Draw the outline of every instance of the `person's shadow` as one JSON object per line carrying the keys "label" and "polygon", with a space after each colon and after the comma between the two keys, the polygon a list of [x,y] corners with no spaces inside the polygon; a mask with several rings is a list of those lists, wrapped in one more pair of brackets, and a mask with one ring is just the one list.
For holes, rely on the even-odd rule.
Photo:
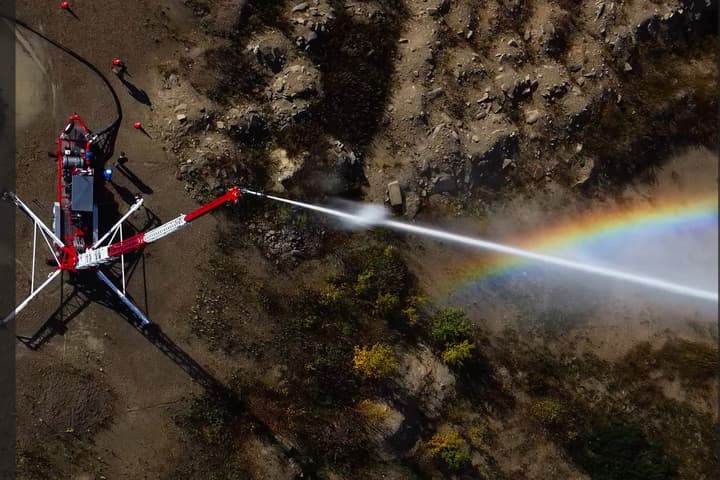
{"label": "person's shadow", "polygon": [[137,188],[144,194],[153,194],[153,189],[141,180],[126,164],[127,160],[123,161],[119,160],[116,166],[116,171],[120,172],[124,176]]}
{"label": "person's shadow", "polygon": [[133,205],[136,201],[136,197],[130,190],[123,186],[118,184],[111,180],[107,181],[114,189],[125,203],[129,205]]}
{"label": "person's shadow", "polygon": [[146,105],[152,109],[153,107],[152,103],[148,95],[144,90],[137,87],[126,78],[129,74],[125,70],[121,70],[117,75],[119,79],[127,89],[129,94],[137,101],[145,105]]}

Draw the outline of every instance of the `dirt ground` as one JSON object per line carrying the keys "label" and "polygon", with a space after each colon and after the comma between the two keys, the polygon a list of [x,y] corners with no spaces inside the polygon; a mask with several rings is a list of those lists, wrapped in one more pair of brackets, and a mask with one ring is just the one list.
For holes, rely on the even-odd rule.
{"label": "dirt ground", "polygon": [[[692,65],[675,61],[685,47],[652,46],[672,58],[665,64],[627,46],[630,28],[652,16],[664,26],[677,1],[651,8],[634,1],[601,3],[472,1],[312,2],[76,0],[68,13],[45,1],[29,0],[18,4],[18,18],[78,53],[106,73],[122,101],[123,117],[114,152],[125,151],[135,180],[116,171],[110,192],[122,212],[128,193],[142,192],[154,221],[165,222],[237,182],[311,200],[337,195],[381,203],[390,179],[402,182],[406,217],[503,239],[541,222],[630,198],[642,201],[693,189],[717,191],[716,153],[701,146],[688,152],[686,145],[707,144],[716,128],[696,120],[715,106],[706,94],[717,86],[717,69],[707,61],[716,45],[704,51],[692,43]],[[377,237],[344,231],[295,212],[248,202],[231,211],[203,218],[187,230],[148,247],[138,259],[127,289],[161,331],[143,335],[121,312],[56,283],[18,317],[17,335],[26,339],[36,333],[63,301],[67,302],[55,333],[36,349],[17,343],[18,478],[123,479],[206,478],[447,478],[454,474],[418,458],[432,432],[462,428],[473,458],[457,478],[589,478],[552,435],[527,414],[538,399],[524,387],[531,369],[520,352],[550,351],[569,372],[567,384],[598,410],[622,397],[600,374],[580,377],[573,368],[589,354],[616,375],[636,347],[646,341],[658,351],[677,338],[710,345],[718,340],[712,313],[685,308],[666,309],[620,294],[559,336],[548,335],[539,319],[544,307],[521,311],[508,299],[473,292],[448,296],[448,285],[483,259],[419,239],[393,239],[415,281],[415,288],[436,304],[460,304],[483,334],[478,341],[493,370],[468,393],[450,393],[465,377],[446,366],[412,334],[376,321],[361,323],[368,338],[397,343],[402,374],[393,387],[375,385],[352,391],[340,408],[323,396],[311,402],[301,359],[285,357],[291,347],[311,351],[318,337],[288,339],[288,312],[306,289],[323,290],[331,279],[353,269],[343,254]],[[94,129],[113,121],[113,104],[104,86],[82,66],[32,34],[18,30],[17,194],[44,219],[50,221],[56,169],[46,154],[69,115],[76,112]],[[679,401],[688,418],[717,423],[716,380],[693,383],[652,371],[661,398]],[[400,455],[375,431],[363,437],[361,449],[350,440],[360,398],[386,400],[390,427],[405,444]],[[18,216],[18,297],[30,287],[32,225]],[[243,413],[229,419],[214,411],[218,385],[240,392]],[[110,71],[113,56],[126,61],[135,96]],[[671,146],[658,171],[624,159],[653,165],[651,143]],[[182,422],[205,409],[200,435]],[[194,448],[202,442],[228,455],[219,459]],[[671,89],[657,80],[661,73],[681,79]],[[330,357],[336,340],[326,338],[321,350]],[[650,118],[646,125],[626,119],[637,112]],[[596,123],[607,137],[581,130]],[[690,464],[681,478],[701,478]],[[139,214],[132,224],[139,229],[149,217]],[[602,48],[617,56],[609,67]],[[321,339],[326,326],[309,328]],[[512,329],[527,337],[515,344]],[[132,128],[140,120],[147,134]]]}
{"label": "dirt ground", "polygon": [[[58,421],[48,424],[45,433],[60,443],[91,442],[94,454],[66,459],[56,478],[97,478],[101,473],[111,478],[157,478],[163,475],[173,454],[173,433],[168,408],[199,389],[188,375],[119,316],[96,304],[91,304],[69,323],[66,334],[53,339],[36,352],[18,344],[18,426],[20,451],[27,446],[25,432],[32,431],[39,420],[33,402],[44,402],[35,396],[41,378],[56,410],[46,413]],[[181,2],[168,2],[160,9],[142,2],[109,1],[105,2],[72,2],[76,18],[44,2],[25,2],[17,6],[19,18],[82,55],[109,75],[120,95],[125,119],[117,137],[117,151],[125,151],[132,171],[153,190],[151,194],[144,194],[146,207],[164,222],[195,207],[175,178],[175,169],[162,144],[132,128],[133,121],[141,121],[154,134],[152,111],[129,96],[110,72],[112,57],[127,59],[132,82],[146,90],[151,100],[156,97],[158,79],[153,67],[161,60],[177,54],[183,47],[172,40],[171,32],[182,27],[189,14]],[[33,86],[27,97],[19,95],[20,110],[26,114],[18,124],[18,166],[17,193],[44,218],[50,220],[55,170],[45,151],[52,150],[54,139],[70,114],[79,113],[92,129],[108,124],[114,115],[111,99],[97,79],[68,56],[26,33],[32,51],[20,55],[19,82],[23,86]],[[143,278],[133,277],[127,290],[148,308],[146,313],[201,364],[211,365],[211,358],[195,351],[178,312],[188,311],[193,297],[182,293],[196,291],[213,245],[214,218],[195,224],[187,235],[177,236],[145,256]],[[59,305],[59,288],[46,292],[18,322],[17,335],[31,335]],[[77,384],[89,374],[105,387],[110,397],[98,399],[99,405],[89,409],[85,399],[76,397],[86,389]],[[19,291],[29,287],[29,248],[19,243]],[[18,218],[18,239],[30,239],[31,228],[23,218]],[[93,422],[94,417],[108,428],[100,432],[83,430],[81,422]],[[76,425],[60,425],[75,410],[77,417],[90,416]],[[116,173],[115,181],[130,190],[139,190],[127,179]],[[39,373],[35,367],[39,356],[47,367]],[[75,428],[74,434],[64,434],[66,428]]]}

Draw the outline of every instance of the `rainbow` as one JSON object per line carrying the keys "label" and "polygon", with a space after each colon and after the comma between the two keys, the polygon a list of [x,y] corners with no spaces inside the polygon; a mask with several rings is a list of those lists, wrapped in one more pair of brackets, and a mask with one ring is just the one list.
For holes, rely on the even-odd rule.
{"label": "rainbow", "polygon": [[[503,239],[503,243],[535,252],[550,254],[559,250],[584,249],[591,252],[595,249],[613,243],[621,243],[625,238],[643,236],[648,239],[674,232],[702,229],[718,228],[718,200],[717,191],[713,193],[691,197],[670,197],[656,203],[636,204],[626,207],[613,207],[588,211],[579,216],[571,218]],[[491,278],[511,274],[521,267],[528,266],[528,261],[522,258],[484,254],[476,257],[459,268],[460,272],[451,281],[445,290],[445,295]]]}

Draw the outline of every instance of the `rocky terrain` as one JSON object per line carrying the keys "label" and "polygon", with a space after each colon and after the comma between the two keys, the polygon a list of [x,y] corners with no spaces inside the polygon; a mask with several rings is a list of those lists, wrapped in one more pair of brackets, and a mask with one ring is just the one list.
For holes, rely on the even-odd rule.
{"label": "rocky terrain", "polygon": [[[167,135],[180,134],[185,142],[190,132],[203,132],[203,141],[213,146],[204,159],[182,158],[182,173],[213,167],[212,177],[249,182],[279,190],[293,186],[312,192],[354,194],[364,185],[371,200],[379,200],[386,179],[399,178],[410,204],[410,217],[436,193],[466,200],[496,195],[504,185],[526,188],[567,187],[616,181],[645,169],[670,145],[707,141],[714,126],[696,120],[714,111],[715,68],[711,66],[715,4],[711,2],[653,2],[650,7],[639,2],[458,2],[437,0],[410,2],[266,2],[262,7],[242,2],[192,2],[209,39],[204,42],[193,34],[186,41],[212,46],[188,48],[188,56],[166,68],[168,96],[196,98],[195,111],[179,100]],[[274,165],[271,184],[240,170],[247,151],[261,148]],[[664,139],[648,152],[648,132]],[[617,133],[610,149],[605,141],[611,130]],[[628,166],[627,157],[638,157]]]}
{"label": "rocky terrain", "polygon": [[[563,298],[563,290],[523,291],[522,301],[503,291],[451,307],[439,285],[471,261],[468,255],[384,231],[349,231],[308,213],[249,197],[186,236],[142,256],[143,285],[130,286],[164,332],[148,342],[123,322],[108,324],[108,310],[90,309],[67,326],[67,336],[38,351],[21,351],[18,363],[24,381],[20,382],[18,478],[267,478],[374,479],[445,478],[710,479],[718,469],[717,324],[706,312],[622,304],[563,309],[547,299]],[[141,178],[153,187],[147,203],[166,219],[237,184],[302,200],[326,202],[339,198],[391,204],[406,221],[460,220],[479,229],[504,214],[524,216],[526,203],[560,212],[579,202],[621,201],[629,190],[653,199],[664,190],[644,190],[667,180],[663,168],[695,147],[706,177],[717,177],[717,1],[423,0],[181,0],[170,2],[138,2],[124,26],[135,43],[121,52],[134,82],[125,101],[127,117],[142,119],[147,139],[127,128],[118,137]],[[112,1],[105,10],[88,6],[104,27],[125,14],[125,2]],[[106,39],[93,49],[109,59],[117,47]],[[21,172],[19,182],[38,197],[38,188]],[[690,175],[677,159],[672,178]],[[396,180],[400,193],[387,191]],[[46,354],[57,363],[35,359]]]}
{"label": "rocky terrain", "polygon": [[485,211],[502,197],[522,193],[576,189],[586,194],[608,191],[641,176],[649,178],[664,158],[683,145],[713,145],[715,124],[704,121],[716,111],[717,70],[714,61],[715,2],[588,2],[459,1],[323,2],[187,2],[198,16],[199,30],[183,37],[186,54],[159,67],[165,79],[159,113],[165,119],[154,126],[173,147],[186,188],[205,198],[234,183],[315,199],[334,194],[378,202],[386,200],[388,182],[399,180],[405,217],[413,218],[430,204],[454,211]]}

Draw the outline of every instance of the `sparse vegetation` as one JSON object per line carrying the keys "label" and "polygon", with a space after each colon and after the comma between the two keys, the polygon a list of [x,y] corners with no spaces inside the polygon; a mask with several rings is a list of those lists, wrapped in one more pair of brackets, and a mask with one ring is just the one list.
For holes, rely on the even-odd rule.
{"label": "sparse vegetation", "polygon": [[234,392],[228,389],[220,388],[207,390],[193,400],[187,411],[175,418],[176,424],[181,427],[186,436],[186,448],[189,453],[180,463],[171,478],[234,480],[247,477],[247,472],[234,456],[239,434],[244,422],[242,404]]}
{"label": "sparse vegetation", "polygon": [[233,425],[238,419],[242,411],[242,405],[234,393],[228,390],[209,390],[193,400],[188,413],[183,417],[177,419],[179,423],[185,427],[195,442],[214,447],[223,446],[232,440],[232,433]]}
{"label": "sparse vegetation", "polygon": [[693,342],[681,339],[673,339],[666,342],[659,350],[654,350],[648,342],[640,343],[627,353],[623,361],[618,363],[618,370],[628,378],[638,379],[649,376],[652,371],[658,371],[668,378],[677,375],[684,381],[699,386],[698,382],[702,382],[717,377],[719,361],[717,346],[697,342]]}
{"label": "sparse vegetation", "polygon": [[466,314],[461,308],[448,307],[441,310],[435,314],[431,321],[430,330],[430,335],[432,340],[440,345],[444,345],[454,342],[460,342],[471,338],[474,330],[473,326]]}
{"label": "sparse vegetation", "polygon": [[428,455],[432,458],[441,462],[446,467],[451,470],[459,470],[469,462],[470,458],[467,449],[467,444],[457,433],[450,431],[435,434],[427,443],[425,447]]}
{"label": "sparse vegetation", "polygon": [[16,455],[16,470],[17,478],[23,478],[29,480],[43,480],[49,478],[53,473],[57,475],[57,467],[53,467],[52,463],[48,460],[48,456],[44,446],[41,445],[31,451],[23,449],[21,446]]}
{"label": "sparse vegetation", "polygon": [[657,360],[666,370],[675,371],[683,378],[690,381],[703,381],[717,377],[720,366],[717,345],[711,345],[679,339],[667,342],[656,354]]}
{"label": "sparse vegetation", "polygon": [[389,413],[386,405],[380,402],[366,399],[359,402],[357,406],[358,411],[371,427],[376,426],[387,418]]}
{"label": "sparse vegetation", "polygon": [[158,71],[163,79],[167,81],[171,75],[176,75],[180,72],[177,66],[174,62],[167,61],[165,62],[159,63],[157,67]]}
{"label": "sparse vegetation", "polygon": [[208,0],[184,0],[184,3],[192,10],[195,15],[199,16],[203,16],[207,15],[210,11],[210,5]]}
{"label": "sparse vegetation", "polygon": [[530,413],[531,417],[542,425],[546,430],[557,438],[562,442],[572,441],[578,434],[576,422],[570,409],[559,400],[551,399],[542,399],[533,403],[530,408]]}
{"label": "sparse vegetation", "polygon": [[378,343],[369,348],[356,346],[354,350],[353,368],[365,378],[376,379],[380,379],[385,378],[395,373],[399,366],[397,359],[393,350],[389,345]]}
{"label": "sparse vegetation", "polygon": [[[585,296],[559,286],[562,274],[497,275],[445,299],[441,283],[473,268],[478,259],[463,250],[435,255],[440,244],[384,229],[343,231],[318,214],[248,195],[174,244],[183,252],[145,251],[150,262],[128,268],[134,292],[163,327],[142,333],[77,316],[76,303],[67,299],[39,333],[81,330],[61,353],[71,365],[96,372],[79,384],[57,376],[58,362],[37,377],[18,373],[18,478],[148,478],[200,480],[236,480],[254,478],[415,478],[502,479],[523,477],[651,480],[715,478],[720,468],[716,439],[718,351],[716,322],[666,330],[648,307],[639,338],[650,338],[619,360],[613,355],[633,342],[635,318],[596,292]],[[89,59],[119,54],[129,65],[121,102],[149,131],[128,145],[128,130],[121,130],[117,146],[135,159],[106,193],[125,198],[145,179],[162,216],[188,209],[186,194],[205,203],[232,184],[260,190],[282,183],[285,197],[315,203],[336,197],[382,203],[388,181],[399,181],[404,205],[393,212],[401,221],[442,224],[455,216],[491,237],[534,224],[533,207],[570,217],[587,204],[649,205],[666,190],[646,191],[642,181],[666,175],[691,194],[684,172],[664,162],[680,145],[702,143],[715,149],[717,90],[715,2],[627,2],[431,0],[314,0],[186,0],[182,2],[124,2],[124,8],[78,8],[77,15],[94,19],[78,30],[50,20],[37,0],[18,2],[18,15],[67,45],[84,45]],[[59,67],[39,78],[35,98],[47,100],[78,87],[78,72],[63,55],[21,38],[25,52]],[[36,174],[25,164],[37,155],[36,133],[50,128],[44,118],[18,144],[18,190],[37,197]],[[57,104],[89,103],[102,121],[106,90],[80,81],[82,93]],[[146,342],[132,363],[151,361],[152,371],[130,377],[139,383],[105,396],[126,382],[138,341]],[[54,345],[17,356],[18,363],[35,369],[40,358],[59,359]],[[682,161],[696,178],[715,180],[715,170]],[[167,267],[179,261],[190,281],[181,283]],[[97,35],[109,23],[118,26],[119,35]],[[434,302],[464,303],[474,302],[466,311]],[[196,381],[177,382],[178,367]],[[152,108],[130,105],[144,95]],[[503,326],[517,329],[514,335],[498,335]],[[629,333],[615,349],[612,336]],[[112,405],[133,414],[110,415]],[[107,441],[117,435],[126,441],[116,447]],[[140,462],[121,461],[154,451]],[[613,322],[611,334],[598,327]]]}
{"label": "sparse vegetation", "polygon": [[472,356],[472,352],[475,347],[475,345],[465,340],[460,343],[451,345],[450,345],[443,351],[442,358],[445,363],[454,367],[461,367],[464,363],[467,360]]}
{"label": "sparse vegetation", "polygon": [[227,298],[223,292],[212,290],[200,289],[196,295],[196,303],[190,309],[190,323],[193,333],[198,336],[207,340],[209,345],[212,349],[220,349],[227,353],[233,353],[238,345],[238,340],[232,328],[229,328],[228,322],[225,317],[223,305],[227,302]]}

